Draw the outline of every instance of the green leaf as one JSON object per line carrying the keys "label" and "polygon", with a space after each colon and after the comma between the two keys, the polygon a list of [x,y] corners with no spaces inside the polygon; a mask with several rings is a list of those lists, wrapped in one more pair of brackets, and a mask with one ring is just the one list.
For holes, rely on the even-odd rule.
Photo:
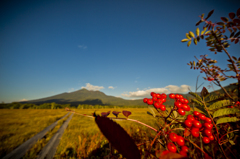
{"label": "green leaf", "polygon": [[240,120],[236,117],[226,117],[218,119],[216,124],[226,123],[231,122],[236,122]]}
{"label": "green leaf", "polygon": [[201,106],[203,106],[202,102],[201,102],[196,99],[191,99],[192,101],[193,102]]}
{"label": "green leaf", "polygon": [[231,105],[231,101],[229,100],[222,100],[217,102],[216,102],[209,106],[208,109],[211,110],[217,109]]}
{"label": "green leaf", "polygon": [[186,42],[190,39],[182,39],[181,42]]}
{"label": "green leaf", "polygon": [[189,47],[191,43],[191,39],[189,42],[188,40],[187,46]]}
{"label": "green leaf", "polygon": [[195,37],[194,33],[190,31],[189,32],[189,36],[191,37]]}
{"label": "green leaf", "polygon": [[200,30],[198,27],[196,30],[196,35],[199,36]]}
{"label": "green leaf", "polygon": [[231,145],[235,145],[235,144],[233,140],[229,140],[229,142]]}
{"label": "green leaf", "polygon": [[193,96],[200,102],[202,102],[202,98],[197,94],[193,92],[189,92],[189,94]]}
{"label": "green leaf", "polygon": [[197,38],[194,39],[194,44],[197,45]]}
{"label": "green leaf", "polygon": [[203,31],[201,31],[201,35],[203,35],[207,29],[207,26],[206,28],[205,26]]}
{"label": "green leaf", "polygon": [[214,118],[221,116],[233,114],[238,113],[240,112],[240,109],[234,108],[223,108],[225,109],[220,109],[214,112],[213,117]]}
{"label": "green leaf", "polygon": [[186,34],[186,38],[191,39],[191,38],[187,32]]}

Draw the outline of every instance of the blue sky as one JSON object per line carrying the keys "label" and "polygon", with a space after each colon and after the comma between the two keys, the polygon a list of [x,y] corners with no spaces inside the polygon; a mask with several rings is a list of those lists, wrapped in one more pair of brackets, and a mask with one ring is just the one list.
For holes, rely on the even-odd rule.
{"label": "blue sky", "polygon": [[[196,70],[191,70],[187,63],[196,59],[193,57],[208,54],[210,58],[218,60],[217,66],[225,68],[227,55],[223,53],[215,55],[209,51],[204,40],[196,45],[187,46],[180,41],[185,38],[185,33],[196,30],[196,23],[202,13],[206,14],[213,9],[216,9],[209,20],[220,21],[220,17],[227,16],[229,12],[236,12],[240,5],[239,1],[229,0],[230,1],[192,0],[168,0],[164,1],[156,0],[108,0],[41,0],[27,1],[1,0],[0,5],[0,101],[7,102],[36,99],[50,96],[65,92],[75,91],[84,88],[91,90],[99,90],[109,95],[130,99],[144,98],[151,91],[169,93],[173,92],[188,93],[188,86],[194,92],[197,78],[199,74],[199,84],[203,83],[206,88],[210,83],[202,79],[203,75]],[[228,50],[231,55],[239,57],[240,46],[232,44]],[[235,80],[227,80],[223,85],[235,82]],[[202,30],[202,24],[199,29]]]}

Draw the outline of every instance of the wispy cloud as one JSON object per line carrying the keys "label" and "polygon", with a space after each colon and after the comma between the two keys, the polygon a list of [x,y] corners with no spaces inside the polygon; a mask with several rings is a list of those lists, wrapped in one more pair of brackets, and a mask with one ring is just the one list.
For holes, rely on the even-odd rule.
{"label": "wispy cloud", "polygon": [[87,46],[85,45],[78,45],[79,48],[83,49],[87,49]]}
{"label": "wispy cloud", "polygon": [[109,86],[108,89],[114,89],[118,87]]}
{"label": "wispy cloud", "polygon": [[68,92],[69,93],[75,91],[75,89],[74,88],[70,88]]}
{"label": "wispy cloud", "polygon": [[181,85],[180,87],[173,85],[168,85],[168,86],[161,88],[152,88],[145,90],[139,90],[138,88],[136,92],[125,92],[122,94],[121,95],[125,97],[131,97],[129,98],[139,97],[137,98],[144,97],[149,97],[151,92],[162,93],[184,93],[188,92],[188,88],[190,88],[190,86],[186,85]]}
{"label": "wispy cloud", "polygon": [[90,90],[100,90],[105,88],[102,86],[96,86],[89,84],[91,83],[86,83],[86,86],[84,87],[80,87],[83,88]]}

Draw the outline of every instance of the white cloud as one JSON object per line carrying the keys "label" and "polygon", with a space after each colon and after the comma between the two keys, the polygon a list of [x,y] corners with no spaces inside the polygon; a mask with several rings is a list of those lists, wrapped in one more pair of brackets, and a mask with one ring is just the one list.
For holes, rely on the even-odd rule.
{"label": "white cloud", "polygon": [[87,46],[85,45],[78,45],[79,48],[83,49],[87,49]]}
{"label": "white cloud", "polygon": [[145,90],[139,90],[138,88],[136,92],[125,92],[122,94],[121,95],[125,97],[129,97],[131,98],[136,97],[140,98],[141,97],[149,97],[151,92],[160,93],[183,93],[188,92],[188,88],[190,88],[190,86],[186,85],[181,85],[180,87],[173,85],[169,85],[163,88],[152,88]]}
{"label": "white cloud", "polygon": [[91,83],[86,83],[86,85],[87,86],[83,87],[80,88],[84,88],[88,90],[97,90],[104,89],[104,87],[102,86],[96,86],[89,84]]}
{"label": "white cloud", "polygon": [[114,89],[118,87],[109,86],[108,88],[110,89]]}
{"label": "white cloud", "polygon": [[23,99],[19,100],[20,102],[27,101],[29,100],[26,99]]}

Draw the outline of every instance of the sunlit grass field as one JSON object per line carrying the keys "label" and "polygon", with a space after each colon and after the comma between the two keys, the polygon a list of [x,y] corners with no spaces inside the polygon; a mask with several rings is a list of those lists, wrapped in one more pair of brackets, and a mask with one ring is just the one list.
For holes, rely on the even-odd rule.
{"label": "sunlit grass field", "polygon": [[10,152],[30,138],[32,137],[41,131],[45,128],[53,123],[68,113],[65,110],[61,109],[52,110],[48,109],[37,110],[35,109],[1,109],[0,112],[0,158],[1,158]]}
{"label": "sunlit grass field", "polygon": [[[93,118],[79,115],[76,113],[90,115],[95,112],[99,115],[103,112],[114,111],[122,112],[124,110],[132,112],[129,118],[134,119],[149,125],[158,130],[159,130],[159,125],[163,125],[163,121],[158,121],[152,116],[146,113],[151,111],[147,108],[111,108],[107,109],[75,109],[75,113],[68,126],[65,130],[58,147],[54,158],[102,158],[108,155],[110,151],[107,139],[102,135]],[[32,137],[45,128],[50,125],[63,116],[69,112],[62,109],[58,109],[52,110],[48,109],[44,110],[28,109],[23,110],[19,109],[12,110],[8,109],[2,109],[0,112],[1,119],[0,120],[0,157],[4,156],[20,145],[28,139]],[[142,144],[145,140],[149,144],[155,136],[156,132],[136,122],[124,120],[114,120],[123,127],[134,140],[137,145]],[[47,143],[54,134],[59,129],[66,118],[63,118],[55,128],[51,131],[41,140],[37,142],[23,158],[35,158],[40,151]],[[117,118],[126,118],[121,112]],[[115,151],[115,156],[121,157],[122,156]],[[112,113],[107,117],[115,117]],[[139,147],[140,150],[144,145]]]}

